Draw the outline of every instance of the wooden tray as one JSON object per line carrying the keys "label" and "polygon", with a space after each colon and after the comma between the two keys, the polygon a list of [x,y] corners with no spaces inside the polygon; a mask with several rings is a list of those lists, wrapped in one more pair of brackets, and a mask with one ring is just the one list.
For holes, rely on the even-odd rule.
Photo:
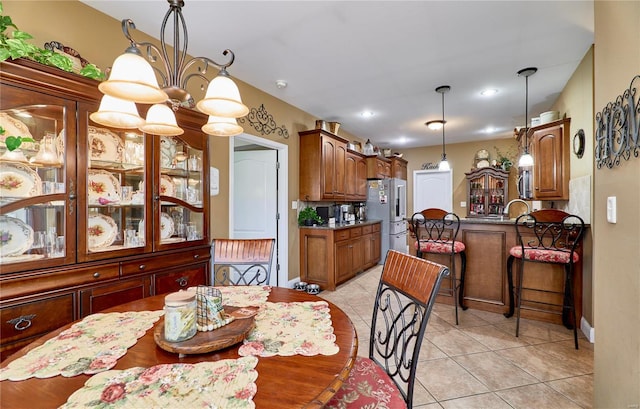
{"label": "wooden tray", "polygon": [[[243,341],[245,337],[255,326],[254,317],[252,316],[248,318],[242,319],[237,318],[230,323],[220,328],[210,331],[202,332],[198,330],[196,334],[193,338],[179,342],[172,342],[166,341],[164,334],[164,318],[155,326],[154,333],[154,339],[157,345],[162,349],[166,351],[182,354],[197,354],[206,353],[223,349]],[[224,306],[225,312],[229,313],[237,308],[231,307]]]}

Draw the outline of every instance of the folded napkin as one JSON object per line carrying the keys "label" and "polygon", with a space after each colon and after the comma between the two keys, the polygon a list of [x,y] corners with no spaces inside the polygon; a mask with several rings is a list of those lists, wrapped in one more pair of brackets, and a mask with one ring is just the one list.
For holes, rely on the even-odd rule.
{"label": "folded napkin", "polygon": [[149,368],[137,367],[124,370],[112,370],[98,374],[89,379],[82,388],[72,394],[60,409],[96,407],[145,408],[224,408],[251,409],[255,408],[253,398],[257,390],[256,381],[258,374],[255,368],[258,362],[257,357],[243,357],[238,359],[231,359],[193,364],[161,364]]}
{"label": "folded napkin", "polygon": [[83,373],[89,375],[108,370],[114,366],[119,358],[125,354],[128,348],[134,345],[145,333],[165,313],[162,311],[144,311],[140,312],[108,313],[99,313],[90,315],[53,338],[19,358],[0,370],[0,380],[9,380],[18,381],[33,377],[40,378],[47,378],[59,375],[70,377]]}
{"label": "folded napkin", "polygon": [[314,302],[265,303],[255,317],[255,327],[248,335],[239,349],[239,355],[246,356],[253,355],[263,357],[278,355],[282,356],[301,355],[308,356],[319,355],[332,355],[337,353],[339,349],[335,342],[336,338],[333,330],[328,302],[323,301]]}

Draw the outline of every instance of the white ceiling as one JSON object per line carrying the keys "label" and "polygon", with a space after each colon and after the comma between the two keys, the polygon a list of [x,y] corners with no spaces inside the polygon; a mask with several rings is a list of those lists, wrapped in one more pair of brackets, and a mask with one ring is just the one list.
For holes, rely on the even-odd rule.
{"label": "white ceiling", "polygon": [[[538,72],[529,78],[529,118],[550,108],[593,42],[593,1],[224,1],[186,0],[183,12],[189,32],[188,54],[224,61],[220,51],[230,47],[236,55],[235,63],[229,69],[230,74],[321,119],[340,122],[343,130],[371,141],[380,147],[397,149],[441,144],[442,132],[428,130],[423,123],[442,117],[441,95],[434,91],[439,85],[451,85],[451,91],[445,95],[446,141],[450,143],[512,137],[514,127],[524,125],[525,79],[516,75],[518,70],[531,66],[538,67]],[[117,19],[132,18],[138,29],[156,38],[160,36],[160,26],[169,4],[164,0],[130,1],[82,0],[87,4]],[[479,92],[487,88],[499,89],[494,97],[482,97]],[[276,88],[276,80],[285,80],[289,86],[281,89]],[[361,115],[364,110],[371,110],[375,116],[365,119]],[[169,23],[167,43],[173,42]],[[495,128],[494,132],[484,132],[487,127]]]}

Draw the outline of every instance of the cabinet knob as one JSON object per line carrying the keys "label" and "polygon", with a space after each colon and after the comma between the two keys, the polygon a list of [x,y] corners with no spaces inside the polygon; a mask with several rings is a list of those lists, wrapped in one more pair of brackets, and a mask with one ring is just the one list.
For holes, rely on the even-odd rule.
{"label": "cabinet knob", "polygon": [[194,260],[195,259],[198,259],[199,258],[199,254],[197,254],[193,255]]}
{"label": "cabinet knob", "polygon": [[145,264],[141,264],[140,266],[139,264],[139,270],[143,270],[147,267],[146,266]]}
{"label": "cabinet knob", "polygon": [[7,322],[11,324],[14,324],[14,329],[18,331],[22,331],[28,329],[32,324],[32,320],[36,317],[36,313],[31,315],[26,315],[15,318],[8,321]]}
{"label": "cabinet knob", "polygon": [[95,272],[93,275],[94,278],[98,278],[100,277],[100,273],[99,272]]}
{"label": "cabinet knob", "polygon": [[176,281],[180,287],[186,287],[188,284],[188,278],[186,277],[181,277],[176,280]]}

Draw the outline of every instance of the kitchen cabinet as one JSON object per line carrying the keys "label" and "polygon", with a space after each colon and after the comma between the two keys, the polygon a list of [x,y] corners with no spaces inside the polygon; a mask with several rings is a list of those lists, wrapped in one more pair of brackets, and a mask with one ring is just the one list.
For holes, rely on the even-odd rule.
{"label": "kitchen cabinet", "polygon": [[377,179],[390,178],[392,174],[391,164],[391,160],[375,155],[377,156],[369,156],[366,158],[367,164],[367,179]]}
{"label": "kitchen cabinet", "polygon": [[342,227],[336,229],[319,227],[300,227],[300,279],[305,282],[319,284],[322,289],[335,290],[336,286],[352,278],[358,273],[378,263],[380,259],[380,222],[366,222]]}
{"label": "kitchen cabinet", "polygon": [[407,180],[407,166],[408,162],[404,159],[399,157],[390,157],[391,163],[391,177],[403,180]]}
{"label": "kitchen cabinet", "polygon": [[534,158],[533,177],[533,198],[537,200],[569,200],[570,154],[569,140],[570,136],[570,117],[560,120],[530,128],[531,152]]}
{"label": "kitchen cabinet", "polygon": [[[155,294],[153,275],[171,266],[178,275],[182,269],[188,275],[198,270],[196,283],[208,283],[209,237],[209,188],[208,137],[200,129],[207,116],[182,108],[175,115],[185,133],[178,137],[160,137],[133,130],[107,128],[91,121],[90,114],[97,110],[102,95],[97,88],[97,81],[25,60],[0,62],[0,123],[6,132],[0,139],[0,288],[0,310],[31,308],[31,315],[46,316],[52,294],[65,294],[64,299],[72,313],[61,315],[63,322],[55,322],[57,327],[89,314],[120,303]],[[2,331],[2,344],[21,345],[33,336],[28,330],[15,334]],[[19,155],[9,151],[2,142],[8,136],[32,137],[35,142],[24,142],[19,148]],[[180,286],[164,286],[173,290]]]}
{"label": "kitchen cabinet", "polygon": [[347,155],[347,141],[338,136],[323,130],[317,129],[300,132],[299,177],[299,199],[307,201],[321,201],[325,200],[336,201],[344,201],[346,197],[346,180],[345,176]]}
{"label": "kitchen cabinet", "polygon": [[467,217],[498,217],[502,216],[504,208],[508,200],[508,182],[509,172],[490,167],[473,169],[471,172],[465,173],[467,182]]}
{"label": "kitchen cabinet", "polygon": [[366,159],[364,155],[353,151],[348,150],[346,158],[345,172],[346,200],[351,201],[367,201],[367,176]]}

